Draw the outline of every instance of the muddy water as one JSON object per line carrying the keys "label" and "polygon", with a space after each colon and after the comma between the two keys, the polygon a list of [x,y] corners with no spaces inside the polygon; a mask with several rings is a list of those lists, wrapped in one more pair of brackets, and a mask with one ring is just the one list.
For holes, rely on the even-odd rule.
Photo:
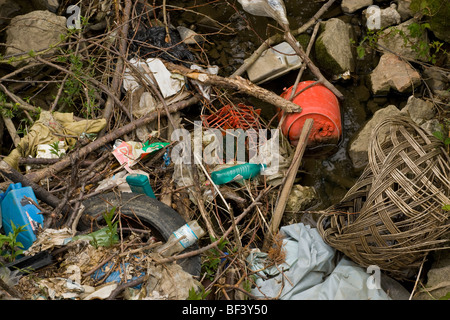
{"label": "muddy water", "polygon": [[[391,103],[391,97],[372,97],[365,85],[366,76],[376,64],[377,61],[368,55],[369,61],[357,61],[357,70],[351,79],[344,82],[334,82],[335,86],[344,94],[345,100],[340,104],[342,118],[343,132],[343,139],[332,151],[321,155],[314,151],[307,151],[301,168],[302,173],[298,175],[300,184],[307,186],[314,186],[319,195],[319,201],[312,209],[323,209],[340,201],[350,187],[353,186],[361,172],[355,171],[347,152],[348,145],[355,134],[377,109]],[[258,48],[261,42],[277,32],[275,22],[269,18],[252,16],[244,12],[237,1],[184,1],[178,5],[199,12],[203,15],[187,12],[180,14],[172,13],[172,23],[186,26],[202,34],[207,34],[207,41],[198,53],[211,64],[216,64],[220,66],[220,75],[229,76]],[[297,28],[306,22],[320,9],[324,2],[307,0],[303,1],[293,0],[285,0],[288,17],[292,29]],[[338,17],[351,24],[356,35],[361,35],[361,22],[358,16],[343,15],[338,4],[334,4],[322,18]],[[278,94],[293,84],[298,72],[294,71],[262,86]],[[246,96],[244,102],[262,109],[262,116],[266,119],[271,119],[276,113],[273,107],[253,98]],[[313,79],[312,74],[305,72],[301,81]],[[229,25],[233,30],[227,29],[224,25]]]}

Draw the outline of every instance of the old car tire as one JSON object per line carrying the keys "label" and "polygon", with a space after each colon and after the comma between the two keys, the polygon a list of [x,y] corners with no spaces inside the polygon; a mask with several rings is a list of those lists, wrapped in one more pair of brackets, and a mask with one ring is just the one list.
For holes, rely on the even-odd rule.
{"label": "old car tire", "polygon": [[[187,223],[176,211],[159,201],[143,194],[129,193],[119,193],[109,192],[111,193],[102,194],[83,201],[85,207],[84,216],[78,224],[78,230],[82,231],[91,228],[93,220],[99,223],[104,222],[103,213],[108,212],[114,207],[120,208],[122,220],[127,220],[127,223],[133,223],[134,225],[143,224],[151,229],[161,241],[167,241],[172,232]],[[201,260],[199,255],[184,259],[177,260],[177,263],[187,272],[194,276],[200,276]],[[198,245],[195,244],[183,251],[183,253],[198,249]]]}

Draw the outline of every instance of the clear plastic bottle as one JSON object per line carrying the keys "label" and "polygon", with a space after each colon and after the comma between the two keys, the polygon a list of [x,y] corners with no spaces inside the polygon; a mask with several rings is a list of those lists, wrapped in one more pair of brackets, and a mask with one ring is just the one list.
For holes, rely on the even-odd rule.
{"label": "clear plastic bottle", "polygon": [[212,172],[211,174],[211,178],[213,182],[217,185],[228,183],[237,179],[249,179],[254,177],[260,174],[261,170],[265,168],[263,164],[250,163],[246,163]]}
{"label": "clear plastic bottle", "polygon": [[[164,244],[155,251],[160,254],[164,257],[168,257],[180,252],[189,247],[193,244],[204,235],[205,235],[205,231],[199,226],[198,222],[194,220],[195,221],[190,221],[175,231],[174,231],[165,244]],[[183,237],[184,239],[178,240]]]}

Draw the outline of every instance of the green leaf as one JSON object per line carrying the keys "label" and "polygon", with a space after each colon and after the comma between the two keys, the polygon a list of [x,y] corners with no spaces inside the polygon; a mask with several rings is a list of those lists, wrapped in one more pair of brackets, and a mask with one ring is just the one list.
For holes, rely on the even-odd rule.
{"label": "green leaf", "polygon": [[445,205],[441,208],[446,211],[450,211],[450,204],[446,205]]}
{"label": "green leaf", "polygon": [[450,300],[450,292],[447,293],[447,294],[439,298],[439,300]]}
{"label": "green leaf", "polygon": [[444,140],[444,144],[446,145],[450,145],[450,137],[448,137]]}
{"label": "green leaf", "polygon": [[440,131],[436,131],[432,133],[434,137],[435,136],[438,139],[442,141],[444,141],[444,134]]}
{"label": "green leaf", "polygon": [[364,47],[360,46],[358,46],[357,49],[357,53],[359,58],[362,59],[363,59],[365,55],[365,51]]}

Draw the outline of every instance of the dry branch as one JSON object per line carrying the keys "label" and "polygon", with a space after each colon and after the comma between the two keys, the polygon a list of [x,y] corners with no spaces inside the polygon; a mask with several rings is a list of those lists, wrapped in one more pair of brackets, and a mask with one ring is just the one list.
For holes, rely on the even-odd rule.
{"label": "dry branch", "polygon": [[15,183],[20,182],[24,186],[31,186],[37,198],[38,198],[51,206],[55,208],[60,204],[60,200],[55,196],[36,183],[20,173],[13,168],[7,163],[3,159],[0,162],[0,172],[6,176],[6,177]]}
{"label": "dry branch", "polygon": [[268,251],[271,241],[274,235],[276,234],[286,207],[287,201],[289,196],[296,176],[305,150],[307,145],[307,140],[313,125],[313,118],[308,118],[305,122],[296,149],[293,159],[284,182],[278,202],[275,208],[271,222],[270,227],[265,237],[263,247],[263,251]]}
{"label": "dry branch", "polygon": [[[124,21],[122,27],[120,31],[121,35],[121,38],[119,42],[119,48],[120,54],[118,58],[112,82],[111,91],[112,89],[113,94],[119,91],[122,75],[124,64],[124,60],[123,60],[126,55],[127,47],[127,38],[129,27],[130,16],[132,4],[131,5],[131,0],[125,0]],[[104,108],[103,117],[109,122],[111,116],[113,111],[114,103],[117,99],[114,99],[115,95],[109,95]]]}
{"label": "dry branch", "polygon": [[172,72],[179,73],[191,79],[196,80],[206,85],[211,85],[234,90],[247,94],[278,107],[286,112],[301,112],[301,108],[296,104],[281,97],[272,92],[254,84],[248,80],[241,77],[227,78],[202,72],[192,70],[185,67],[168,62],[164,65]]}
{"label": "dry branch", "polygon": [[294,50],[301,58],[304,63],[306,63],[311,72],[315,75],[320,83],[321,83],[331,91],[341,100],[344,98],[343,94],[332,85],[322,74],[320,70],[316,67],[312,61],[299,45],[297,45],[297,41],[289,30],[285,34],[285,38],[286,40]]}
{"label": "dry branch", "polygon": [[[142,118],[135,120],[120,128],[115,130],[92,142],[79,150],[79,156],[83,157],[99,148],[132,131],[139,127],[147,124],[158,118],[158,112],[165,116],[166,112],[163,110],[160,111],[155,111]],[[40,171],[27,174],[24,176],[31,181],[36,182],[61,171],[70,166],[70,159],[66,158],[53,165]],[[188,106],[196,103],[201,100],[199,96],[194,96],[189,99],[172,104],[168,108],[170,113],[176,112]]]}

